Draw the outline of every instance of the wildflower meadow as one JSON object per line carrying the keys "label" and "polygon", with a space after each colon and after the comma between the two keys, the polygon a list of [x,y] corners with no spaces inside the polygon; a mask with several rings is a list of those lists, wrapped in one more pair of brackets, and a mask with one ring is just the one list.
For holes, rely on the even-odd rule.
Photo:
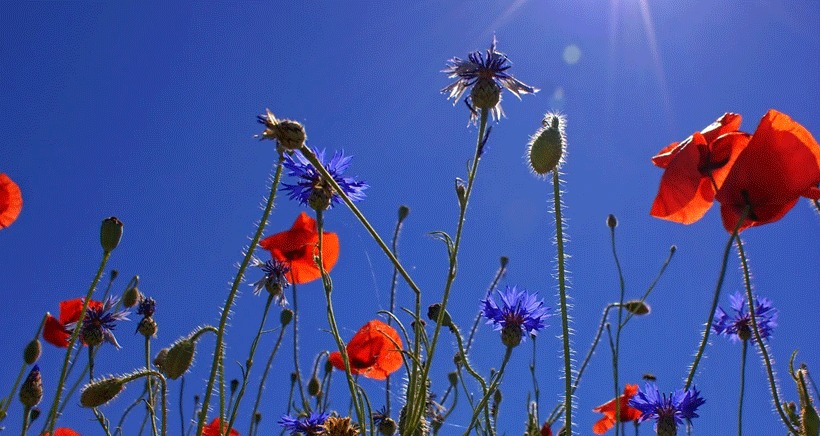
{"label": "wildflower meadow", "polygon": [[480,435],[820,435],[819,251],[820,220],[820,5],[814,1],[683,2],[635,1],[520,2],[322,3],[9,3],[0,17],[0,286],[4,361],[0,375],[0,432],[25,436]]}

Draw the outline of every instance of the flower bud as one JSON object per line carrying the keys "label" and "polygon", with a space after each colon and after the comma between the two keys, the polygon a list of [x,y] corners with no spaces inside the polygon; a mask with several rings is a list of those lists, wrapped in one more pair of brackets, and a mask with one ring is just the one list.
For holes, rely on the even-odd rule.
{"label": "flower bud", "polygon": [[25,406],[30,408],[39,404],[43,396],[43,389],[42,380],[39,367],[38,365],[34,365],[27,377],[21,386],[19,396],[21,403]]}
{"label": "flower bud", "polygon": [[612,214],[609,214],[607,218],[607,226],[612,229],[614,229],[618,224],[617,218]]}
{"label": "flower bud", "polygon": [[496,406],[501,403],[502,399],[502,394],[500,390],[498,389],[496,389],[493,394],[493,401]]}
{"label": "flower bud", "polygon": [[623,308],[629,312],[635,315],[644,315],[649,314],[651,310],[650,306],[643,301],[639,300],[631,300],[623,304]]}
{"label": "flower bud", "polygon": [[448,380],[451,386],[455,387],[458,383],[458,373],[454,371],[449,373],[448,374]]}
{"label": "flower bud", "polygon": [[501,88],[494,80],[487,78],[479,78],[472,88],[471,95],[472,105],[477,109],[492,109],[500,102]]}
{"label": "flower bud", "polygon": [[501,256],[500,259],[500,266],[501,268],[505,268],[507,265],[509,261],[509,258],[505,256]]}
{"label": "flower bud", "polygon": [[105,253],[113,251],[119,244],[123,231],[123,223],[115,217],[112,216],[103,220],[102,222],[100,235],[101,245]]}
{"label": "flower bud", "polygon": [[458,200],[461,207],[464,207],[466,202],[466,188],[464,180],[460,179],[461,178],[456,178],[455,183],[455,188]]}
{"label": "flower bud", "polygon": [[325,374],[330,374],[333,370],[333,366],[329,359],[325,361],[324,370]]}
{"label": "flower bud", "polygon": [[31,365],[37,362],[41,355],[42,347],[41,343],[39,339],[35,338],[27,344],[25,348],[23,353],[24,361],[27,365]]}
{"label": "flower bud", "polygon": [[80,404],[84,407],[92,408],[101,406],[107,403],[113,399],[125,389],[125,383],[121,378],[115,377],[94,381],[84,387],[80,397]]}
{"label": "flower bud", "polygon": [[321,181],[319,181],[314,184],[307,201],[308,205],[317,212],[326,210],[330,208],[334,192],[333,188],[329,185]]}
{"label": "flower bud", "polygon": [[[441,303],[436,303],[429,306],[428,309],[427,316],[431,321],[436,322],[439,316],[441,308]],[[442,325],[449,328],[453,328],[451,316],[448,311],[445,310],[442,321]]]}
{"label": "flower bud", "polygon": [[153,318],[149,317],[145,317],[138,323],[137,331],[146,338],[155,337],[158,330],[158,327],[156,322]]}
{"label": "flower bud", "polygon": [[141,294],[139,290],[136,286],[134,286],[127,289],[124,293],[122,299],[123,306],[130,308],[134,306],[139,303],[141,298]]}
{"label": "flower bud", "polygon": [[398,210],[398,220],[399,222],[403,222],[409,214],[410,210],[408,206],[404,205],[401,205]]}
{"label": "flower bud", "polygon": [[528,146],[527,152],[531,170],[538,176],[545,176],[550,172],[560,167],[565,153],[566,140],[564,130],[564,120],[562,116],[552,113],[547,113],[543,121],[543,127],[538,130],[530,139]]}
{"label": "flower bud", "polygon": [[282,326],[283,327],[287,326],[292,320],[294,314],[292,310],[288,309],[284,309],[280,314],[280,322]]}
{"label": "flower bud", "polygon": [[167,358],[168,353],[169,349],[165,348],[159,351],[155,357],[153,361],[154,366],[159,369],[163,371],[164,371],[163,368]]}
{"label": "flower bud", "polygon": [[379,434],[386,436],[391,436],[395,434],[398,427],[396,422],[390,417],[386,417],[378,424],[378,428]]}
{"label": "flower bud", "polygon": [[313,397],[314,397],[318,396],[321,392],[321,388],[320,383],[318,378],[314,375],[309,381],[307,386],[309,395]]}
{"label": "flower bud", "polygon": [[162,368],[168,378],[177,379],[189,370],[195,354],[196,346],[195,342],[189,339],[181,339],[171,346],[167,353],[165,360],[162,365]]}
{"label": "flower bud", "polygon": [[521,342],[523,334],[522,335],[521,327],[517,325],[508,325],[502,328],[501,336],[502,342],[505,346],[509,347],[513,347],[517,346]]}
{"label": "flower bud", "polygon": [[239,380],[237,379],[232,379],[230,382],[230,390],[232,396],[235,393],[239,386]]}
{"label": "flower bud", "polygon": [[262,139],[267,139],[276,140],[278,144],[277,148],[280,152],[297,150],[303,146],[306,139],[306,135],[304,127],[298,122],[290,120],[278,120],[270,110],[266,110],[266,114],[258,116],[259,122],[265,125],[266,129],[261,135],[256,135]]}
{"label": "flower bud", "polygon": [[41,410],[40,409],[35,407],[31,411],[29,417],[29,422],[31,423],[38,419],[41,414]]}

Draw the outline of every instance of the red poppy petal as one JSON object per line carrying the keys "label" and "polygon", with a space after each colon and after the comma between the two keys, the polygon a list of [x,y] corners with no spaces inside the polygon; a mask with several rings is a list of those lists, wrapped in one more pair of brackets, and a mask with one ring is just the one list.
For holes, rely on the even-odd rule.
{"label": "red poppy petal", "polygon": [[806,197],[810,199],[816,200],[820,200],[820,188],[816,187],[809,187],[806,192],[801,195],[801,196]]}
{"label": "red poppy petal", "polygon": [[[328,359],[333,366],[337,369],[343,371],[345,370],[344,363],[343,359],[340,352],[337,351],[330,353]],[[359,369],[355,367],[351,364],[351,373],[355,375],[360,373]]]}
{"label": "red poppy petal", "polygon": [[68,340],[71,335],[67,332],[62,323],[51,315],[48,315],[44,326],[43,335],[44,340],[60,348],[66,348],[68,345]]}
{"label": "red poppy petal", "polygon": [[739,114],[730,113],[726,113],[700,132],[706,139],[707,143],[710,143],[725,133],[734,132],[738,130],[740,126],[742,118]]}
{"label": "red poppy petal", "polygon": [[723,184],[725,179],[741,153],[748,145],[752,136],[743,132],[730,132],[719,137],[711,143],[710,147],[713,161],[722,163],[721,167],[711,169],[711,175],[718,190]]}
{"label": "red poppy petal", "polygon": [[[220,423],[221,424],[220,418],[216,418],[209,424],[203,428],[202,436],[219,436],[221,433]],[[239,432],[232,428],[230,431],[229,436],[240,436]]]}
{"label": "red poppy petal", "polygon": [[[377,380],[382,380],[402,366],[403,362],[401,352],[403,345],[397,331],[380,320],[371,320],[355,334],[346,347],[352,371]],[[339,369],[344,369],[342,358],[338,351],[330,354],[329,359],[332,365]]]}
{"label": "red poppy petal", "polygon": [[[67,300],[60,302],[60,314],[59,319],[62,324],[67,324],[78,321],[82,310],[84,298],[75,298],[77,299]],[[91,300],[88,305],[88,309],[100,310],[102,307],[102,302]]]}
{"label": "red poppy petal", "polygon": [[[56,428],[54,432],[54,436],[80,436],[80,434],[73,430],[68,428]],[[49,436],[49,433],[44,433],[43,436]]]}
{"label": "red poppy petal", "polygon": [[714,196],[714,190],[708,178],[704,178],[698,168],[700,157],[700,152],[698,146],[706,144],[704,137],[696,132],[691,142],[677,153],[667,167],[662,177],[657,195],[650,211],[652,216],[684,224],[690,224],[700,219],[710,209]]}
{"label": "red poppy petal", "polygon": [[0,173],[0,229],[7,227],[13,223],[17,218],[22,208],[22,195],[19,186],[5,174]]}
{"label": "red poppy petal", "polygon": [[673,158],[680,150],[676,148],[682,143],[678,142],[673,142],[659,151],[656,155],[651,158],[654,165],[661,168],[666,168]]}
{"label": "red poppy petal", "polygon": [[600,435],[605,433],[615,425],[616,421],[608,416],[604,416],[598,421],[594,424],[592,429],[594,433]]}
{"label": "red poppy petal", "polygon": [[[307,283],[321,277],[321,273],[313,259],[318,243],[318,230],[316,221],[303,211],[297,218],[290,230],[278,233],[262,240],[259,244],[262,248],[270,251],[272,256],[279,261],[286,262],[291,269],[289,276],[290,283],[299,284]],[[332,269],[339,257],[339,243],[338,236],[334,233],[323,232],[323,265],[328,272]]]}

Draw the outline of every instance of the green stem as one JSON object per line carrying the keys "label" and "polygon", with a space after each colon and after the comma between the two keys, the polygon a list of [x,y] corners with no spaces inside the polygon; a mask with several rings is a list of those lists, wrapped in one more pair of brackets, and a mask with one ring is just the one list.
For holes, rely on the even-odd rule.
{"label": "green stem", "polygon": [[[485,294],[485,299],[489,298],[500,280],[503,277],[507,270],[508,259],[505,257],[501,257],[500,266],[495,275]],[[466,351],[469,352],[476,331],[481,318],[481,311],[479,311],[475,318],[469,334],[466,347]]]}
{"label": "green stem", "polygon": [[[8,396],[4,399],[0,400],[0,416],[5,417],[8,410],[16,392],[19,384],[22,380],[25,370],[29,365],[24,361]],[[47,312],[43,317],[35,334],[32,341],[38,340],[49,314]],[[4,418],[0,418],[1,423]]]}
{"label": "green stem", "polygon": [[745,219],[750,211],[750,207],[746,205],[725,247],[722,259],[720,271],[708,318],[706,320],[701,342],[699,346],[685,384],[684,390],[688,390],[691,385],[698,366],[706,347],[711,329],[712,321],[717,307],[728,262],[728,257],[733,241],[737,238],[739,229]]}
{"label": "green stem", "polygon": [[561,311],[564,367],[565,385],[565,400],[564,405],[566,434],[572,435],[572,376],[570,339],[566,286],[565,255],[564,251],[563,228],[559,179],[558,171],[553,171],[553,186],[557,253],[559,294]]}
{"label": "green stem", "polygon": [[66,379],[69,362],[72,350],[78,339],[80,331],[79,327],[87,314],[88,306],[94,291],[102,275],[106,265],[111,255],[111,251],[105,251],[96,274],[89,288],[83,301],[83,306],[78,319],[78,328],[74,329],[68,342],[53,402],[47,417],[48,433],[53,433],[58,418],[57,411],[63,391]]}
{"label": "green stem", "polygon": [[[500,384],[507,364],[511,355],[513,347],[508,346],[507,348],[499,370],[495,375],[489,387],[482,397],[474,411],[470,422],[468,425],[466,430],[463,434],[463,436],[469,436],[470,432],[477,422],[479,412],[486,407],[490,397],[491,397]],[[492,434],[493,432],[492,427],[488,427],[488,431]]]}
{"label": "green stem", "polygon": [[[156,418],[155,413],[153,395],[152,381],[150,376],[146,376],[147,403],[153,435],[157,436]],[[145,358],[146,370],[151,370],[151,365],[150,336],[145,336]]]}
{"label": "green stem", "polygon": [[[486,382],[471,365],[467,355],[467,351],[464,346],[460,332],[456,325],[452,323],[451,328],[456,339],[460,355],[461,355],[461,361],[468,373],[478,381],[482,389],[482,395],[487,396],[489,391]],[[489,410],[485,407],[483,413],[484,411],[485,424],[489,430],[490,427]],[[465,389],[465,394],[469,397],[469,392]],[[474,409],[474,413],[478,413],[479,409]]]}
{"label": "green stem", "polygon": [[[653,291],[660,279],[662,277],[672,258],[676,252],[676,246],[672,245],[670,248],[669,253],[665,261],[661,267],[657,275],[646,291],[638,301],[643,302],[648,298],[649,294]],[[631,312],[626,314],[626,316],[621,326],[624,327],[630,320],[635,314]]]}
{"label": "green stem", "polygon": [[535,414],[536,422],[540,422],[539,412],[540,404],[540,391],[539,386],[536,375],[536,337],[534,336],[530,339],[532,339],[532,357],[530,365],[529,364],[533,386],[534,394],[535,410]]}
{"label": "green stem", "polygon": [[[398,240],[403,221],[407,217],[407,213],[402,213],[410,210],[405,206],[401,206],[399,210],[399,214],[392,240],[391,251],[396,258],[398,258]],[[398,272],[398,269],[394,266],[391,280],[390,301],[390,307],[389,309],[391,313],[395,313]],[[390,416],[391,408],[391,377],[389,374],[386,379],[386,389],[385,394],[386,412],[387,416]],[[387,322],[388,326],[392,324],[392,318],[388,317]]]}
{"label": "green stem", "polygon": [[[620,337],[623,326],[623,307],[625,291],[625,282],[621,266],[617,252],[615,238],[615,226],[610,227],[611,241],[611,247],[613,256],[617,269],[619,280],[619,287],[620,291],[618,305],[618,322],[616,331],[615,342],[613,353],[613,371],[614,385],[615,413],[616,421],[620,419],[620,402],[618,399],[620,395],[619,378],[619,355]],[[618,436],[621,430],[617,424],[615,427],[615,435]]]}
{"label": "green stem", "polygon": [[221,366],[225,331],[233,303],[244,277],[244,273],[251,261],[255,250],[263,233],[274,204],[277,189],[281,176],[284,161],[284,157],[280,152],[273,183],[272,181],[270,193],[256,232],[237,273],[223,309],[217,334],[216,343],[210,374],[204,396],[197,427],[195,435],[201,435],[204,427],[217,374],[217,369]]}
{"label": "green stem", "polygon": [[738,436],[742,436],[742,418],[743,404],[745,384],[745,372],[746,360],[748,344],[748,340],[742,340],[742,350],[740,370],[740,390],[739,394],[738,415]]}
{"label": "green stem", "polygon": [[298,324],[299,319],[298,318],[298,304],[297,287],[295,282],[292,287],[293,327],[293,350],[294,372],[302,403],[305,411],[310,411],[310,406],[305,393],[300,369],[299,354],[299,344],[298,339],[299,335]]}
{"label": "green stem", "polygon": [[25,406],[24,410],[22,427],[21,436],[26,436],[30,422],[31,408],[30,406]]}
{"label": "green stem", "polygon": [[781,404],[780,397],[770,357],[766,348],[766,344],[761,336],[758,324],[756,318],[756,309],[752,292],[749,270],[741,239],[738,235],[736,239],[738,252],[740,257],[743,271],[743,276],[750,316],[755,342],[759,347],[760,353],[763,358],[767,373],[773,400],[781,419],[789,431],[798,434],[797,430],[793,427]]}
{"label": "green stem", "polygon": [[[251,416],[251,428],[252,430],[255,420],[255,416],[258,411],[259,406],[266,379],[271,368],[275,356],[282,342],[285,331],[284,325],[280,330],[279,335],[271,352],[268,358],[265,369],[263,372]],[[248,434],[251,434],[250,429]]]}

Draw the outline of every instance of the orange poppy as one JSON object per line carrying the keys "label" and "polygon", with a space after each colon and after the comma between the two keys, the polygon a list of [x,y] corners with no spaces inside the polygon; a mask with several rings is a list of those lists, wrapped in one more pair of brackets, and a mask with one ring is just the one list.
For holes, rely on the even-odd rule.
{"label": "orange poppy", "polygon": [[716,191],[722,184],[735,159],[742,150],[743,142],[735,140],[718,140],[722,135],[737,131],[741,122],[741,115],[726,113],[700,132],[695,133],[681,142],[671,143],[651,159],[655,165],[665,169],[658,191],[650,212],[652,216],[684,224],[690,224],[700,219],[712,205]]}
{"label": "orange poppy", "polygon": [[[221,435],[222,428],[221,427],[221,422],[220,418],[215,418],[211,423],[203,428],[202,436],[217,436]],[[228,436],[240,436],[239,432],[232,428],[231,429]]]}
{"label": "orange poppy", "polygon": [[[56,428],[54,432],[54,436],[80,436],[80,434],[73,430],[68,428]],[[44,433],[43,436],[48,436],[51,434],[49,433]]]}
{"label": "orange poppy", "polygon": [[[83,301],[82,297],[70,300],[62,301],[60,305],[59,319],[56,318],[49,314],[46,320],[43,333],[43,338],[48,342],[60,348],[66,348],[68,345],[68,341],[71,335],[70,331],[66,329],[65,325],[79,321],[79,318],[82,311]],[[102,310],[103,305],[100,301],[90,300],[88,309]]]}
{"label": "orange poppy", "polygon": [[633,408],[628,405],[629,400],[638,393],[638,385],[633,385],[627,384],[624,390],[624,394],[618,397],[620,417],[616,420],[615,416],[616,410],[616,398],[593,409],[594,412],[603,413],[603,417],[593,425],[593,432],[598,435],[603,434],[616,425],[617,422],[625,422],[637,420],[641,417],[642,413],[640,410]]}
{"label": "orange poppy", "polygon": [[7,227],[13,223],[17,218],[22,208],[22,198],[21,191],[18,185],[5,174],[0,173],[0,229]]}
{"label": "orange poppy", "polygon": [[[297,218],[290,230],[284,231],[268,237],[260,241],[259,245],[263,248],[270,251],[273,258],[286,263],[290,268],[289,279],[291,283],[298,284],[308,283],[321,277],[320,270],[314,260],[314,255],[318,254],[317,250],[318,240],[318,230],[316,221],[303,211]],[[339,243],[338,236],[334,233],[323,232],[323,265],[325,270],[329,272],[337,262],[339,255]]]}
{"label": "orange poppy", "polygon": [[779,220],[794,206],[801,196],[816,200],[820,199],[820,147],[809,131],[786,115],[775,110],[769,110],[763,118],[752,136],[745,140],[749,143],[738,157],[715,198],[721,203],[721,211],[724,227],[730,232],[734,230],[745,207],[750,205],[750,210],[739,230]]}
{"label": "orange poppy", "polygon": [[[384,380],[390,374],[398,370],[403,364],[402,354],[403,344],[396,330],[380,320],[371,320],[355,334],[346,347],[352,374],[360,374],[366,377],[378,380]],[[329,354],[329,362],[338,369],[344,370],[344,363],[340,352],[336,351]]]}

